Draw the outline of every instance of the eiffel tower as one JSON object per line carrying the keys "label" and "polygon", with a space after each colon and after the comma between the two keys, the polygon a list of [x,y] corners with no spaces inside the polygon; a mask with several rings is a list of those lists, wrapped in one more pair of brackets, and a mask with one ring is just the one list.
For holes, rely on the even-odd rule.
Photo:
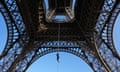
{"label": "eiffel tower", "polygon": [[0,0],[0,12],[3,16],[4,18],[6,23],[8,36],[6,45],[1,55],[0,56],[0,72],[25,72],[32,63],[33,63],[39,58],[47,54],[54,52],[67,52],[75,55],[79,57],[83,60],[92,68],[94,72],[120,72],[120,57],[114,45],[113,38],[113,28],[117,17],[120,12],[120,0]]}

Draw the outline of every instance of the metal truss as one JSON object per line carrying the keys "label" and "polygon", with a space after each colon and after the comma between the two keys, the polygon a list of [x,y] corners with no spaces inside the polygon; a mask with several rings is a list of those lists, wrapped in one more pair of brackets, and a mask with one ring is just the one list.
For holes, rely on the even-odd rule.
{"label": "metal truss", "polygon": [[44,42],[36,41],[33,39],[31,39],[27,33],[24,22],[22,19],[21,13],[17,4],[17,0],[1,0],[0,3],[0,11],[2,14],[6,22],[7,30],[8,34],[6,46],[5,46],[4,50],[0,56],[0,71],[3,72],[25,72],[31,64],[35,62],[40,57],[53,52],[59,52],[57,51],[63,52],[67,52],[75,55],[79,57],[85,61],[93,70],[95,72],[119,72],[120,70],[120,56],[118,55],[116,50],[114,46],[113,39],[113,29],[115,22],[116,19],[120,11],[120,5],[118,0],[105,0],[102,10],[97,12],[100,12],[100,16],[99,16],[96,24],[95,31],[91,32],[92,34],[89,36],[92,38],[89,38],[83,33],[87,39],[84,41],[72,41],[68,42],[66,41],[62,41],[59,43],[60,45],[59,49],[58,46],[57,48],[58,42],[56,41],[48,41]]}
{"label": "metal truss", "polygon": [[102,11],[99,18],[98,17],[98,21],[96,27],[96,32],[97,32],[96,36],[95,40],[96,38],[96,43],[98,50],[98,51],[106,64],[109,68],[110,68],[111,72],[116,72],[120,71],[120,57],[115,48],[113,40],[113,29],[115,22],[115,21],[117,17],[120,12],[120,6],[119,1],[116,1],[116,2],[113,0],[113,1],[111,0],[107,2],[108,1],[106,1]]}

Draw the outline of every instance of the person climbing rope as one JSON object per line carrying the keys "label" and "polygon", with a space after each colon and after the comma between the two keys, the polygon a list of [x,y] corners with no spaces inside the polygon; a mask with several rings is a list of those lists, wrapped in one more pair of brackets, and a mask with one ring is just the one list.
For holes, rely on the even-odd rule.
{"label": "person climbing rope", "polygon": [[58,64],[60,62],[59,59],[60,58],[59,53],[56,54],[57,60]]}

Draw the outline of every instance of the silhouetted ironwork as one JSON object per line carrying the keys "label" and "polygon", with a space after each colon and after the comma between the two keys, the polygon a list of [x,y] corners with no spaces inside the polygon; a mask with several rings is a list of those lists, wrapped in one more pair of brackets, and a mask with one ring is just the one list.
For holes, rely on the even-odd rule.
{"label": "silhouetted ironwork", "polygon": [[[113,29],[115,22],[116,19],[120,11],[120,1],[118,0],[76,0],[74,11],[74,13],[73,14],[72,10],[68,10],[71,9],[71,4],[67,10],[66,11],[67,13],[64,15],[69,15],[68,18],[73,16],[72,21],[64,21],[60,22],[52,21],[45,21],[47,20],[45,15],[46,15],[44,7],[44,0],[0,0],[0,11],[4,18],[6,23],[8,35],[7,40],[6,46],[5,46],[4,50],[0,56],[0,71],[3,72],[23,72],[27,70],[29,66],[39,58],[49,53],[56,52],[67,52],[75,55],[79,57],[85,61],[95,72],[119,72],[120,70],[120,57],[118,54],[114,45],[113,38]],[[68,2],[65,6],[70,4],[67,4],[73,0],[62,0],[61,3],[58,1],[59,2],[57,12],[63,12],[64,8],[63,7],[61,11],[61,6],[60,8],[62,2],[65,3],[64,1],[68,1]],[[60,23],[60,38],[58,43],[58,29]],[[54,4],[55,0],[49,0]],[[51,5],[51,9],[52,7],[54,12],[54,6]],[[74,15],[70,15],[70,12]]]}

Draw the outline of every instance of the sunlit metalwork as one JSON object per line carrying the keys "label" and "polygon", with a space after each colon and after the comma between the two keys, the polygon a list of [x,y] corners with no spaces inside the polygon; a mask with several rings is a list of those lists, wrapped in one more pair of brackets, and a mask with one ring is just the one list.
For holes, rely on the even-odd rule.
{"label": "sunlit metalwork", "polygon": [[[74,20],[74,9],[76,2],[75,4],[76,0],[59,0],[61,1],[57,0],[44,0],[44,4],[45,16],[47,22],[54,22],[58,23],[71,22]],[[65,19],[56,19],[56,15],[57,17],[58,15],[62,15],[65,16]]]}

